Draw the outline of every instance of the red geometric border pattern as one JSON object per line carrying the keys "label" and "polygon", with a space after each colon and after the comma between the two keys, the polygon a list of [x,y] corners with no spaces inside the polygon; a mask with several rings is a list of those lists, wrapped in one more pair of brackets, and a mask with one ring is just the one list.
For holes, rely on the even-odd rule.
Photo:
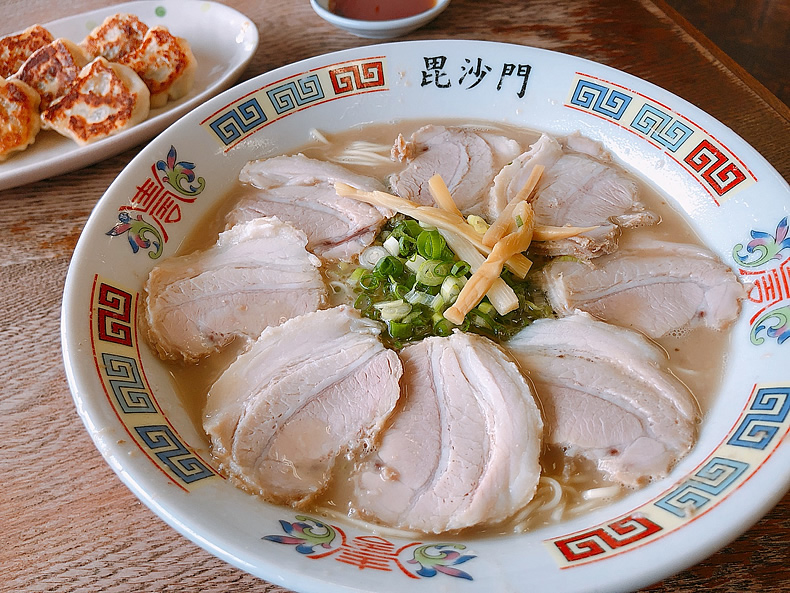
{"label": "red geometric border pattern", "polygon": [[595,556],[627,546],[653,535],[662,530],[661,526],[644,517],[630,515],[606,525],[562,539],[555,540],[555,544],[569,563]]}
{"label": "red geometric border pattern", "polygon": [[747,166],[725,145],[696,123],[659,102],[627,87],[590,75],[577,72],[564,106],[588,114],[615,125],[643,139],[672,159],[697,180],[718,206],[744,189],[758,181]]}
{"label": "red geometric border pattern", "polygon": [[146,379],[140,355],[136,324],[138,295],[113,284],[97,275],[92,288],[90,308],[91,344],[97,375],[110,405],[129,436],[142,452],[172,483],[186,491],[210,478],[219,477],[218,473],[191,448],[184,441],[162,411]]}
{"label": "red geometric border pattern", "polygon": [[726,155],[708,140],[702,140],[689,154],[683,161],[701,176],[718,195],[722,196],[746,179],[746,175],[737,166],[734,162],[730,161]]}
{"label": "red geometric border pattern", "polygon": [[99,340],[129,347],[133,347],[133,336],[131,326],[132,297],[128,292],[120,290],[112,286],[101,283],[97,298],[97,328]]}
{"label": "red geometric border pattern", "polygon": [[356,90],[373,89],[381,87],[385,85],[383,66],[383,61],[375,61],[352,64],[338,68],[329,70],[329,74],[334,92],[338,95],[346,93],[352,93]]}
{"label": "red geometric border pattern", "polygon": [[385,74],[387,61],[382,55],[329,65],[276,81],[253,91],[218,110],[199,123],[227,152],[239,143],[270,124],[289,115],[317,105],[349,96],[389,90]]}
{"label": "red geometric border pattern", "polygon": [[[544,544],[559,566],[563,569],[603,560],[640,547],[650,542],[674,532],[698,519],[717,506],[733,492],[749,480],[790,434],[790,385],[754,385],[743,409],[727,435],[699,465],[665,491],[629,512],[585,530],[546,540]],[[755,420],[759,420],[759,427],[754,430]]]}

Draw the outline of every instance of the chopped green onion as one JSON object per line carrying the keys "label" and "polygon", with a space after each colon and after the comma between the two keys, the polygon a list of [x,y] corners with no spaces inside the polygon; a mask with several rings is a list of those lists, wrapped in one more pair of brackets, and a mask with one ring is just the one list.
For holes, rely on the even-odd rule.
{"label": "chopped green onion", "polygon": [[405,266],[410,270],[415,273],[417,273],[422,264],[427,260],[418,254],[414,254],[412,257],[405,262]]}
{"label": "chopped green onion", "polygon": [[412,304],[419,304],[424,305],[431,306],[433,302],[433,296],[425,292],[419,290],[413,287],[406,295],[403,296],[404,300]]}
{"label": "chopped green onion", "polygon": [[470,264],[465,261],[461,260],[454,263],[452,268],[449,274],[455,277],[460,277],[464,276],[470,272],[471,268]]}
{"label": "chopped green onion", "polygon": [[453,276],[448,276],[444,278],[441,286],[440,293],[444,299],[448,306],[455,302],[461,290],[466,283],[466,278],[460,278]]}
{"label": "chopped green onion", "polygon": [[389,252],[381,246],[375,245],[368,247],[359,254],[359,265],[369,270],[373,269],[380,259],[389,255]]}
{"label": "chopped green onion", "polygon": [[434,269],[434,273],[438,276],[444,277],[449,276],[453,266],[453,261],[448,260],[438,262]]}
{"label": "chopped green onion", "polygon": [[396,226],[391,233],[397,236],[401,236],[405,235],[415,239],[423,232],[423,229],[417,221],[412,219],[400,221]]}
{"label": "chopped green onion", "polygon": [[406,295],[410,292],[410,288],[406,285],[397,283],[393,283],[391,287],[391,291],[394,296],[399,299],[404,299]]}
{"label": "chopped green onion", "polygon": [[442,282],[447,273],[442,274],[443,269],[442,265],[450,262],[444,262],[437,260],[427,260],[422,263],[417,271],[417,282],[427,286],[439,286]]}
{"label": "chopped green onion", "polygon": [[[429,336],[450,336],[455,329],[475,332],[505,340],[536,319],[555,315],[535,281],[519,279],[505,269],[500,278],[510,289],[519,304],[518,308],[503,317],[486,298],[468,314],[459,327],[442,317],[444,310],[456,300],[474,266],[480,264],[442,232],[398,215],[386,223],[376,243],[365,249],[359,258],[359,264],[342,264],[327,268],[326,275],[330,287],[336,291],[345,292],[363,316],[383,323],[382,338],[389,347],[399,349],[409,342]],[[487,227],[484,220],[469,216],[468,221],[479,232]]]}
{"label": "chopped green onion", "polygon": [[405,339],[411,337],[413,332],[413,325],[409,323],[405,323],[394,321],[388,321],[388,329],[389,333],[393,338],[400,339]]}
{"label": "chopped green onion", "polygon": [[493,321],[489,315],[483,311],[480,310],[479,306],[470,311],[468,315],[471,319],[473,324],[477,326],[489,329],[493,329]]}
{"label": "chopped green onion", "polygon": [[477,308],[483,313],[489,316],[495,315],[496,311],[494,307],[491,303],[486,301],[482,301]]}
{"label": "chopped green onion", "polygon": [[416,248],[416,240],[406,234],[398,238],[399,251],[399,255],[406,258],[410,257],[414,252]]}
{"label": "chopped green onion", "polygon": [[403,272],[404,266],[399,258],[389,255],[381,259],[380,259],[373,270],[373,274],[378,277],[383,278],[400,276]]}
{"label": "chopped green onion", "polygon": [[361,288],[366,291],[372,291],[376,290],[380,286],[380,282],[379,278],[370,273],[366,273],[361,276],[359,280],[359,284]]}
{"label": "chopped green onion", "polygon": [[413,309],[410,313],[401,320],[402,323],[410,324],[414,324],[414,323],[422,320],[422,315],[421,311]]}
{"label": "chopped green onion", "polygon": [[432,309],[437,312],[443,311],[448,307],[444,298],[441,294],[438,294],[433,297],[433,301],[431,305]]}
{"label": "chopped green onion", "polygon": [[418,253],[427,259],[438,259],[442,257],[446,244],[444,237],[436,230],[431,230],[422,232],[417,239],[417,249]]}
{"label": "chopped green onion", "polygon": [[399,239],[396,237],[391,235],[383,242],[383,246],[388,252],[392,256],[396,256],[400,255],[400,246]]}
{"label": "chopped green onion", "polygon": [[362,276],[367,273],[366,269],[362,267],[358,267],[360,268],[356,268],[349,278],[349,283],[352,285],[358,283]]}
{"label": "chopped green onion", "polygon": [[373,302],[371,298],[368,294],[364,293],[358,296],[353,305],[356,310],[366,311],[371,308]]}
{"label": "chopped green onion", "polygon": [[435,324],[433,329],[435,334],[442,337],[446,337],[452,334],[453,324],[447,319],[442,317],[442,319]]}
{"label": "chopped green onion", "polygon": [[399,300],[376,303],[373,304],[373,308],[378,310],[381,315],[381,319],[385,321],[398,321],[402,319],[411,312],[412,308],[411,304],[407,303],[402,300],[398,299]]}

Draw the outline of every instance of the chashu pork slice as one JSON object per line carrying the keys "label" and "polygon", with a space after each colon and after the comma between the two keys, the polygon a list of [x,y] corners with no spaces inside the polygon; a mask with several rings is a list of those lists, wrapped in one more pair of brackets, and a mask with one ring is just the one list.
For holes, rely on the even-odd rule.
{"label": "chashu pork slice", "polygon": [[365,447],[376,435],[398,401],[402,365],[395,352],[384,347],[378,337],[380,325],[359,315],[353,308],[341,306],[304,315],[264,331],[258,340],[225,371],[210,389],[204,414],[204,427],[211,440],[213,453],[226,474],[246,488],[272,502],[297,505],[307,502],[327,486],[336,461]]}
{"label": "chashu pork slice", "polygon": [[352,507],[359,515],[390,526],[437,533],[479,525],[492,525],[502,522],[524,507],[534,496],[540,473],[539,459],[543,427],[541,415],[527,383],[512,359],[490,340],[478,335],[457,332],[448,337],[432,337],[404,348],[400,353],[404,368],[402,399],[373,456],[360,465],[353,481]]}
{"label": "chashu pork slice", "polygon": [[734,273],[711,252],[703,247],[640,237],[638,241],[626,243],[615,253],[595,260],[591,264],[571,260],[555,261],[543,270],[545,286],[552,307],[561,315],[568,315],[578,308],[606,321],[639,330],[652,338],[658,338],[674,331],[701,326],[719,330],[726,328],[737,318],[745,292]]}
{"label": "chashu pork slice", "polygon": [[538,140],[527,150],[503,167],[496,176],[492,186],[489,191],[492,211],[495,216],[499,215],[505,207],[521,190],[529,178],[535,166],[540,165],[549,170],[563,156],[563,148],[556,139],[543,133]]}
{"label": "chashu pork slice", "polygon": [[503,168],[496,177],[490,192],[490,200],[498,214],[510,200],[518,194],[536,165],[543,165],[545,169],[532,201],[536,224],[554,226],[600,227],[577,236],[560,240],[535,243],[532,247],[534,251],[552,256],[567,255],[590,258],[614,251],[617,247],[620,226],[625,228],[655,224],[659,217],[645,209],[638,199],[638,185],[623,170],[613,164],[610,157],[597,142],[575,135],[566,138],[563,145],[556,139],[544,134],[529,149]]}
{"label": "chashu pork slice", "polygon": [[439,174],[447,186],[457,206],[465,215],[474,214],[489,219],[496,214],[489,203],[488,190],[495,176],[504,165],[521,153],[521,146],[514,140],[498,134],[472,130],[472,129],[427,125],[416,131],[408,141],[400,134],[391,150],[394,158],[408,163],[405,169],[391,176],[390,183],[399,196],[423,205],[435,205],[428,183],[432,175]]}
{"label": "chashu pork slice", "polygon": [[635,486],[665,476],[674,464],[689,451],[695,442],[698,411],[694,398],[684,385],[667,370],[665,353],[639,333],[600,321],[582,311],[561,319],[541,319],[522,330],[507,343],[506,347],[533,383],[543,407],[546,444],[562,446],[569,456],[580,456],[593,460],[611,479],[628,486]]}
{"label": "chashu pork slice", "polygon": [[168,259],[152,269],[146,283],[146,315],[149,339],[163,358],[183,359],[193,361],[217,351],[237,337],[256,339],[266,327],[280,324],[286,320],[316,310],[326,302],[326,289],[318,269],[321,261],[305,250],[306,238],[302,232],[275,218],[262,218],[238,225],[220,234],[216,245],[206,250]]}
{"label": "chashu pork slice", "polygon": [[290,156],[281,156],[250,162],[242,168],[239,179],[249,186],[225,220],[230,225],[262,216],[276,216],[305,232],[308,239],[307,249],[323,258],[349,260],[373,242],[386,218],[393,215],[392,211],[377,208],[350,198],[338,196],[334,188],[335,182],[342,182],[366,191],[384,191],[383,185],[373,178],[353,173],[342,166],[297,154]]}

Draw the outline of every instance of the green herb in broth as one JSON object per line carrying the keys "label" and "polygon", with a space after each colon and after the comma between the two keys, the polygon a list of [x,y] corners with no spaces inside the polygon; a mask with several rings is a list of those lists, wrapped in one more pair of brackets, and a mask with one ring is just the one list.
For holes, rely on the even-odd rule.
{"label": "green herb in broth", "polygon": [[350,288],[354,306],[363,316],[383,322],[386,328],[381,335],[387,346],[399,349],[406,343],[430,336],[447,336],[456,328],[481,334],[499,340],[505,340],[536,319],[555,315],[531,274],[522,281],[505,269],[501,277],[515,292],[519,305],[517,309],[505,315],[500,315],[486,298],[468,313],[459,327],[443,317],[443,312],[454,303],[461,289],[472,273],[469,264],[456,256],[439,232],[434,229],[422,226],[414,219],[399,215],[387,223],[375,242],[361,256],[362,263],[359,267],[344,266],[344,271],[339,274]]}

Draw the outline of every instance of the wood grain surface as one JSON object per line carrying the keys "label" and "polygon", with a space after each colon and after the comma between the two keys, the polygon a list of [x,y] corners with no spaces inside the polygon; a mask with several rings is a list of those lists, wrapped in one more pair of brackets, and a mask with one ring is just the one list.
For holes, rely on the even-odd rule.
{"label": "wood grain surface", "polygon": [[[77,414],[67,386],[60,350],[59,320],[62,291],[71,254],[89,213],[108,185],[138,151],[139,147],[77,172],[0,192],[0,227],[3,237],[0,265],[0,592],[279,592],[283,590],[229,566],[179,535],[139,502],[112,472],[95,448]],[[683,97],[718,118],[758,149],[787,180],[790,176],[790,110],[742,68],[693,28],[662,0],[487,0],[457,0],[434,22],[403,39],[459,38],[504,41],[556,50],[608,64],[651,81]],[[777,592],[790,590],[790,496],[785,496],[769,514],[743,535],[701,563],[646,589],[655,592]],[[226,2],[251,17],[261,33],[261,45],[242,79],[315,54],[373,43],[336,30],[315,16],[306,0],[238,0]],[[0,35],[107,4],[107,0],[5,0],[0,8]]]}
{"label": "wood grain surface", "polygon": [[753,75],[783,102],[790,105],[790,77],[787,72],[788,53],[790,49],[790,0],[667,0],[670,5],[677,10],[691,23]]}

